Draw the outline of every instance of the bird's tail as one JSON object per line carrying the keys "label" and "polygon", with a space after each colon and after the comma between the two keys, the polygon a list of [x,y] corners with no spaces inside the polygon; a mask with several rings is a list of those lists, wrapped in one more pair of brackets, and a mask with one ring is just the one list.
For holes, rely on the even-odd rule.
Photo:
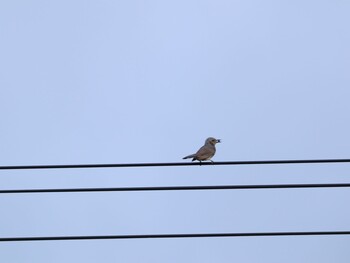
{"label": "bird's tail", "polygon": [[193,154],[189,155],[182,158],[185,159],[194,158],[195,156],[195,154]]}

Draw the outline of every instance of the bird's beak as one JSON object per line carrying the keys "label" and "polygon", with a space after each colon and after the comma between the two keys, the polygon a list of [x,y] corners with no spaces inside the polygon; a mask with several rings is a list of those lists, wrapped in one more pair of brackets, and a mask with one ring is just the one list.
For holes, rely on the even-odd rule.
{"label": "bird's beak", "polygon": [[221,139],[217,139],[217,143],[221,143]]}

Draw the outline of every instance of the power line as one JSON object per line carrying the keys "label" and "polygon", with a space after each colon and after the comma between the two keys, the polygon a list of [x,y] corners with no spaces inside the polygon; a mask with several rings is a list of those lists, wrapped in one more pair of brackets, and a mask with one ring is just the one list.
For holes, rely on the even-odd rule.
{"label": "power line", "polygon": [[0,170],[13,170],[36,169],[62,169],[85,168],[102,168],[141,167],[148,167],[181,166],[203,166],[210,165],[208,166],[225,165],[252,165],[275,164],[301,164],[324,163],[349,163],[350,159],[312,159],[310,160],[276,160],[254,161],[237,161],[213,162],[184,162],[162,163],[140,163],[118,164],[79,164],[57,165],[31,165],[9,166],[0,166]]}
{"label": "power line", "polygon": [[74,188],[52,189],[20,189],[4,190],[0,190],[0,194],[23,193],[46,193],[79,192],[118,192],[141,191],[170,191],[203,190],[231,190],[235,189],[239,190],[250,189],[289,189],[298,188],[333,188],[350,187],[350,183],[329,183],[327,184],[290,184],[268,185],[227,185],[205,186],[172,186],[150,187],[114,187],[106,188]]}
{"label": "power line", "polygon": [[161,234],[139,235],[109,235],[87,236],[63,236],[41,237],[10,237],[0,238],[0,242],[37,241],[49,241],[72,240],[95,240],[118,239],[150,239],[173,238],[196,238],[229,237],[257,237],[280,236],[309,236],[332,235],[350,235],[350,231],[316,231],[314,232],[275,232],[241,233],[210,233],[188,234]]}

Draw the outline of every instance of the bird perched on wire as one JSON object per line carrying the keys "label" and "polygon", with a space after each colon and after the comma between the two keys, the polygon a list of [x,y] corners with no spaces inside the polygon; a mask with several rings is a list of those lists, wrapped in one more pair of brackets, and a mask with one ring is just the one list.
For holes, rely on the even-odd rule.
{"label": "bird perched on wire", "polygon": [[193,161],[197,160],[201,162],[202,161],[211,160],[209,161],[213,162],[211,159],[214,155],[216,151],[215,145],[217,144],[215,143],[220,143],[221,141],[220,139],[216,139],[212,137],[210,137],[206,139],[204,146],[203,146],[194,154],[189,155],[183,158],[183,159],[187,159],[192,158],[192,162]]}

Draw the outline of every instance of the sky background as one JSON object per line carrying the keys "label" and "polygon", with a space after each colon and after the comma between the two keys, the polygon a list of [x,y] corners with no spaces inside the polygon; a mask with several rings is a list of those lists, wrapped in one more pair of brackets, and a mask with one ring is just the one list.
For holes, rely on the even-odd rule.
{"label": "sky background", "polygon": [[[213,161],[340,158],[350,158],[349,124],[350,99],[350,2],[345,0],[325,1],[321,0],[267,1],[248,0],[107,1],[66,1],[13,0],[0,2],[0,146],[0,165],[179,162],[183,156],[194,153],[210,135],[222,139]],[[246,190],[101,193],[13,194],[0,196],[0,237],[37,236],[248,232],[350,230],[349,188],[325,189]],[[163,262],[318,263],[346,263],[350,261],[350,236],[300,236],[293,237],[196,238],[190,239],[15,242],[0,244],[0,260],[7,263],[86,262]],[[349,164],[310,164],[303,165],[167,167],[9,171],[0,171],[0,189],[202,185],[312,183],[349,183]]]}

